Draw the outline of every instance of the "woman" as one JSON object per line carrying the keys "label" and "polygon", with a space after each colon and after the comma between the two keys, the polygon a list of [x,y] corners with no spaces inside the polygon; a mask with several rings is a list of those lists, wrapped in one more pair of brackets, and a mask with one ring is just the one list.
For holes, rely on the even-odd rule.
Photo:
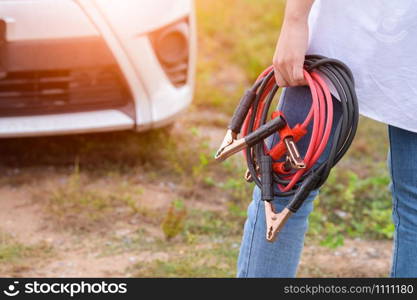
{"label": "woman", "polygon": [[[417,0],[392,1],[388,0],[287,0],[284,20],[273,62],[278,85],[289,87],[284,93],[280,105],[290,123],[294,124],[304,119],[310,104],[310,96],[303,77],[303,63],[305,54],[318,54],[342,60],[353,70],[361,114],[384,123],[388,124],[390,147],[388,162],[392,181],[391,188],[393,203],[393,220],[395,225],[394,246],[391,277],[417,277],[417,60]],[[290,218],[275,243],[270,243],[265,240],[265,217],[259,189],[255,188],[253,202],[249,206],[238,263],[238,277],[295,277],[303,246],[308,216],[313,208],[313,201],[319,191],[312,192],[299,211]],[[277,210],[281,210],[290,198],[275,198],[274,203]],[[298,144],[305,151],[308,141],[308,136]],[[334,98],[336,117],[339,110],[338,101]]]}

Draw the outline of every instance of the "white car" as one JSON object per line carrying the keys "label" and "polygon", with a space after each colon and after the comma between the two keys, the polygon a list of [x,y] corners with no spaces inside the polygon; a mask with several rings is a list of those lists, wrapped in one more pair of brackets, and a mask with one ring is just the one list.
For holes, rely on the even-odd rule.
{"label": "white car", "polygon": [[130,129],[140,131],[167,125],[189,105],[193,97],[196,51],[194,1],[190,0],[0,0],[0,137],[40,136]]}

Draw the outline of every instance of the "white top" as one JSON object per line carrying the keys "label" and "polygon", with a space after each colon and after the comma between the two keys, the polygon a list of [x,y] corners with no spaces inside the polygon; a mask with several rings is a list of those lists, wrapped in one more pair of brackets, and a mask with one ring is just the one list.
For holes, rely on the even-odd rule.
{"label": "white top", "polygon": [[339,59],[348,65],[354,74],[359,105],[361,114],[382,122],[411,131],[417,132],[417,0],[316,0],[310,14],[310,39],[309,54],[318,54]]}

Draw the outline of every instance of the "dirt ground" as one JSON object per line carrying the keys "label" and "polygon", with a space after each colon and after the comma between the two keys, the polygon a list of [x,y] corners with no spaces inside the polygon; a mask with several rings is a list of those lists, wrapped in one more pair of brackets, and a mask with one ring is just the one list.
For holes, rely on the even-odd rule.
{"label": "dirt ground", "polygon": [[[2,276],[57,277],[104,277],[129,276],[127,270],[129,266],[138,262],[165,258],[166,254],[147,251],[141,252],[129,252],[108,256],[102,256],[100,246],[105,247],[106,240],[92,234],[81,238],[55,231],[42,216],[42,208],[27,197],[29,187],[20,189],[7,186],[0,188],[0,204],[2,208],[0,212],[0,230],[10,233],[19,241],[28,245],[35,244],[42,242],[52,245],[57,255],[37,261],[35,265],[29,265],[20,270],[15,270],[8,274],[0,274]],[[391,254],[391,242],[381,241],[348,240],[343,247],[332,249],[307,244],[304,252],[300,269],[300,276],[318,276],[328,274],[340,276],[383,276],[388,274]],[[129,234],[132,229],[131,224],[124,224],[114,230],[114,234],[123,236]]]}
{"label": "dirt ground", "polygon": [[[9,180],[3,180],[0,186],[0,231],[9,234],[15,242],[30,247],[39,247],[32,257],[27,257],[21,262],[6,262],[0,269],[0,276],[45,277],[115,277],[136,276],[131,271],[132,266],[157,260],[162,261],[169,259],[169,253],[161,249],[148,249],[121,247],[115,244],[113,240],[128,240],[139,227],[145,229],[149,239],[162,238],[163,235],[158,224],[144,222],[141,218],[131,217],[117,221],[104,231],[100,228],[81,235],[57,228],[45,212],[44,202],[33,196],[35,190],[42,190],[48,186],[59,185],[66,177],[58,175],[53,166],[20,168],[3,167],[2,174],[19,175],[19,184]],[[387,276],[389,272],[391,251],[391,241],[368,241],[355,239],[346,241],[344,246],[334,249],[318,246],[313,243],[306,244],[298,276],[307,277],[313,276],[362,277]],[[176,189],[164,184],[155,185],[146,183],[139,183],[143,193],[141,199],[146,199],[148,207],[157,210],[166,207],[171,200],[176,198]],[[217,145],[221,140],[223,132],[219,127],[204,126],[202,131],[211,139],[213,145]],[[105,179],[100,179],[96,184],[104,191],[112,185]],[[199,208],[216,209],[216,204],[198,202]],[[22,152],[31,150],[22,142]],[[188,121],[196,117],[192,114],[185,117]],[[175,127],[182,128],[181,120]],[[2,146],[7,148],[7,143],[3,141]],[[53,249],[50,253],[42,249]]]}

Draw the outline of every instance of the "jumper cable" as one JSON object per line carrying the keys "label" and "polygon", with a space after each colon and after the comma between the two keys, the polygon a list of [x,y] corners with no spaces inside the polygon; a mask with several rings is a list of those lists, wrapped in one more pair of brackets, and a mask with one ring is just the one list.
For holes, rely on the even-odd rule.
{"label": "jumper cable", "polygon": [[[350,146],[355,135],[358,123],[358,105],[354,85],[354,80],[350,69],[340,61],[317,55],[310,55],[306,57],[304,68],[304,75],[310,89],[312,101],[310,111],[303,122],[292,127],[289,126],[283,113],[278,110],[272,113],[271,120],[267,122],[269,109],[279,88],[275,82],[273,66],[267,68],[258,78],[252,87],[245,93],[235,111],[224,139],[215,157],[216,161],[222,161],[234,154],[243,150],[249,168],[244,179],[254,182],[260,188],[265,206],[267,228],[266,233],[266,239],[272,242],[285,224],[289,217],[299,209],[312,190],[319,188],[326,181],[331,169],[343,156]],[[333,100],[329,87],[324,78],[333,85],[337,92],[342,108],[342,115],[333,127]],[[272,203],[274,196],[293,196],[288,205],[280,212],[276,212]],[[297,142],[307,134],[310,123],[312,124],[311,136],[306,153],[303,158],[297,147]],[[264,140],[275,133],[279,136],[279,142],[269,148]],[[329,146],[329,154],[323,162],[319,162],[320,157]]]}

